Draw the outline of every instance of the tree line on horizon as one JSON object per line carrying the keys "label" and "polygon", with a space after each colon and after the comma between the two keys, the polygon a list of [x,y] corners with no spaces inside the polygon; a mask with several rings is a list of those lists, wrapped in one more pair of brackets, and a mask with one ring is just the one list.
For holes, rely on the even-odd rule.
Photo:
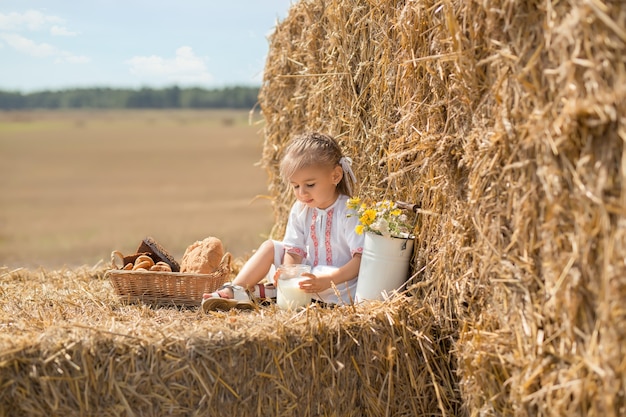
{"label": "tree line on horizon", "polygon": [[202,109],[215,109],[219,108],[238,109],[252,109],[256,104],[258,100],[259,87],[252,87],[236,86],[217,89],[189,88],[181,88],[174,86],[160,89],[144,88],[135,90],[131,89],[109,88],[83,88],[26,93],[6,91],[0,91],[0,109],[4,110],[37,109],[175,109],[179,108]]}

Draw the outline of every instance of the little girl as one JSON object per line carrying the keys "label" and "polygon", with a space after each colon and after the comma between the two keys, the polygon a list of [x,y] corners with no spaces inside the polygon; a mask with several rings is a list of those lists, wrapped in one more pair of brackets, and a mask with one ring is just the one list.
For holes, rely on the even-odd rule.
{"label": "little girl", "polygon": [[295,264],[309,264],[312,269],[312,274],[305,274],[309,279],[300,282],[301,289],[311,294],[313,299],[335,304],[350,304],[354,298],[363,247],[363,236],[355,233],[355,227],[358,223],[358,215],[347,216],[351,211],[345,206],[357,181],[350,167],[350,160],[342,155],[340,147],[332,137],[318,133],[309,133],[294,138],[290,143],[280,164],[281,177],[290,184],[297,200],[291,208],[283,241],[266,240],[245,264],[231,284],[227,283],[216,292],[203,295],[202,307],[204,311],[235,308],[248,309],[253,307],[248,291],[252,292],[258,287],[263,290],[263,285],[256,285],[266,277],[272,266]]}

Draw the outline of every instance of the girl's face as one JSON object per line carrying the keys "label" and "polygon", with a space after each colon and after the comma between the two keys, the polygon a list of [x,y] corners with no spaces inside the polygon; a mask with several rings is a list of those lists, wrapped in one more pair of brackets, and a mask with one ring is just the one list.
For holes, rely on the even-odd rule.
{"label": "girl's face", "polygon": [[336,186],[341,180],[343,173],[340,166],[335,166],[333,169],[326,166],[314,166],[316,165],[302,168],[296,171],[290,178],[290,183],[294,191],[296,197],[300,202],[305,203],[308,207],[315,208],[325,209],[331,206],[336,200],[339,194]]}

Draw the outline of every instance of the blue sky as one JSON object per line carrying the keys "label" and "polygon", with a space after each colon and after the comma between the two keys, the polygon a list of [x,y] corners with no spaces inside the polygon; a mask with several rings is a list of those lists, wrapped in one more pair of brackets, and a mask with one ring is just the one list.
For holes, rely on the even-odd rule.
{"label": "blue sky", "polygon": [[150,87],[157,88],[174,85],[213,88],[236,85],[260,85],[268,47],[267,37],[279,21],[286,17],[293,0],[87,0],[0,0],[0,90],[28,92],[34,91],[80,87],[114,87],[131,88]]}

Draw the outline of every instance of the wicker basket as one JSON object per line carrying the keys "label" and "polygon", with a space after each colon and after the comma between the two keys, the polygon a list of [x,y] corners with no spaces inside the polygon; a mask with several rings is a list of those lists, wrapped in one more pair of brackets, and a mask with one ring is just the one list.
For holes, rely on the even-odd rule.
{"label": "wicker basket", "polygon": [[134,271],[115,269],[107,271],[105,277],[109,278],[117,294],[122,301],[131,303],[138,302],[155,305],[200,306],[203,293],[215,291],[228,280],[231,270],[231,254],[227,252],[223,257],[216,271],[210,274],[201,274],[152,271]]}

